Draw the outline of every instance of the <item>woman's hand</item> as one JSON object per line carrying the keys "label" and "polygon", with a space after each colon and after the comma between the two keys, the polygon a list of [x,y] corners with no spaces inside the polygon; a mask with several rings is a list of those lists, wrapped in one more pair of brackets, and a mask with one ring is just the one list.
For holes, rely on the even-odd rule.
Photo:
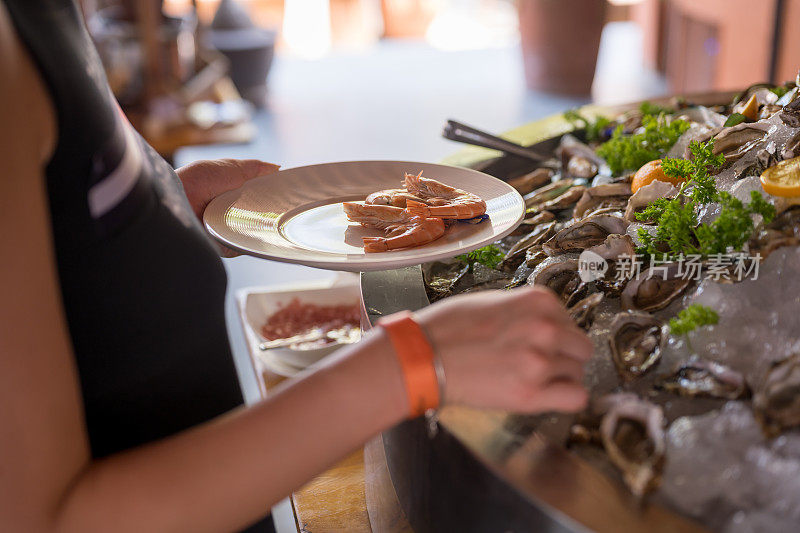
{"label": "woman's hand", "polygon": [[257,160],[216,159],[196,161],[175,170],[181,181],[190,204],[198,219],[202,220],[203,212],[212,199],[225,192],[238,188],[251,179],[278,171],[281,166]]}
{"label": "woman's hand", "polygon": [[[201,222],[205,208],[215,197],[225,192],[238,188],[251,179],[278,171],[280,166],[258,160],[215,159],[197,161],[177,169],[176,172],[182,183],[185,193],[194,212]],[[225,247],[220,247],[222,255],[226,257],[232,257],[239,254]]]}
{"label": "woman's hand", "polygon": [[491,291],[450,298],[416,313],[417,319],[426,331],[443,361],[447,383],[445,394],[445,402],[522,412],[555,411],[575,411],[585,408],[587,393],[582,383],[585,362],[592,356],[592,344],[584,332],[573,323],[561,303],[550,290],[534,287],[526,287],[507,291]]}

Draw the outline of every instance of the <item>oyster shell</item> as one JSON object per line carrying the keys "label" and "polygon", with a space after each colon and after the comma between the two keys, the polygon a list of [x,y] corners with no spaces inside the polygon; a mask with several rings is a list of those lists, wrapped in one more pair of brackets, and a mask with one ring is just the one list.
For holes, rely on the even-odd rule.
{"label": "oyster shell", "polygon": [[658,388],[684,396],[694,397],[698,396],[719,398],[729,400],[734,400],[749,396],[749,388],[742,374],[726,366],[716,362],[693,357],[679,365],[673,373],[660,377],[656,384]]}
{"label": "oyster shell", "polygon": [[548,287],[552,290],[568,305],[583,298],[587,290],[587,286],[580,278],[577,259],[549,258],[538,265],[534,271],[528,279],[528,284]]}
{"label": "oyster shell", "polygon": [[763,139],[772,125],[764,121],[754,123],[742,123],[733,127],[724,128],[721,132],[714,136],[714,154],[723,154],[727,161],[736,161],[752,148],[754,144]]}
{"label": "oyster shell", "polygon": [[630,280],[621,294],[621,305],[623,309],[636,309],[644,311],[655,311],[665,307],[679,296],[688,286],[692,280],[679,277],[681,267],[680,263],[670,263],[665,265],[650,267],[635,278]]}
{"label": "oyster shell", "polygon": [[597,211],[598,209],[609,208],[622,209],[627,203],[628,199],[631,195],[630,183],[609,183],[595,186],[586,189],[576,204],[573,213],[574,218],[579,219],[591,212]]}
{"label": "oyster shell", "polygon": [[609,343],[613,361],[620,375],[627,381],[631,380],[645,373],[660,361],[664,336],[661,322],[650,314],[633,312],[624,312],[616,315],[609,328]]}
{"label": "oyster shell", "polygon": [[651,183],[638,189],[628,200],[624,216],[625,220],[632,222],[637,221],[636,214],[641,211],[653,202],[659,198],[672,198],[678,193],[678,189],[672,183],[656,180]]}
{"label": "oyster shell", "polygon": [[586,188],[586,187],[578,185],[580,186],[575,186],[569,189],[564,193],[553,199],[536,206],[539,209],[543,210],[556,211],[568,208],[576,203],[580,199]]}
{"label": "oyster shell", "polygon": [[[777,249],[784,246],[794,246],[800,244],[800,206],[795,205],[791,205],[778,214],[778,215],[771,223],[749,242],[749,246],[751,254],[757,252],[764,258]],[[780,209],[782,206],[776,203],[776,208]]]}
{"label": "oyster shell", "polygon": [[597,307],[603,300],[603,293],[596,292],[578,301],[568,308],[569,315],[575,322],[580,327],[587,329],[590,327],[594,319],[595,312]]}
{"label": "oyster shell", "polygon": [[611,234],[624,234],[629,223],[620,217],[609,215],[594,215],[580,220],[556,233],[553,237],[543,244],[543,250],[549,255],[555,255],[570,252],[580,251],[604,242],[607,236]]}
{"label": "oyster shell", "polygon": [[509,271],[517,268],[524,259],[525,253],[531,248],[540,244],[551,237],[555,233],[554,226],[554,221],[543,225],[536,226],[534,230],[514,244],[511,249],[507,252],[499,266],[501,270]]}
{"label": "oyster shell", "polygon": [[635,255],[635,247],[632,239],[629,235],[615,234],[609,234],[603,242],[587,249],[592,252],[609,261],[613,261],[624,256],[629,256],[631,257]]}
{"label": "oyster shell", "polygon": [[559,196],[564,193],[573,186],[573,180],[563,179],[541,187],[528,194],[523,197],[525,201],[526,208],[538,210],[541,205]]}
{"label": "oyster shell", "polygon": [[603,258],[608,262],[608,268],[603,277],[595,280],[596,286],[607,296],[614,297],[618,297],[628,282],[628,278],[619,275],[618,265],[621,258],[626,257],[635,258],[635,248],[633,240],[629,235],[612,234],[608,236],[604,242],[588,249]]}
{"label": "oyster shell", "polygon": [[552,178],[553,173],[550,169],[544,168],[539,168],[531,172],[515,178],[507,180],[507,183],[517,190],[522,196],[530,193],[536,189],[550,183]]}
{"label": "oyster shell", "polygon": [[603,446],[611,462],[621,471],[624,481],[634,495],[639,498],[658,486],[663,469],[666,447],[665,430],[665,420],[662,408],[628,393],[606,395],[598,401],[599,412],[604,412],[600,425],[600,435]]}
{"label": "oyster shell", "polygon": [[598,166],[584,156],[576,155],[570,158],[566,168],[567,174],[576,178],[585,179],[589,179],[595,176],[598,171]]}
{"label": "oyster shell", "polygon": [[562,175],[587,180],[591,178],[607,166],[604,160],[598,156],[594,150],[571,134],[567,134],[562,137],[557,153],[561,160]]}
{"label": "oyster shell", "polygon": [[789,428],[800,426],[800,351],[772,366],[761,385],[754,394],[753,403],[754,412],[766,435],[772,437]]}

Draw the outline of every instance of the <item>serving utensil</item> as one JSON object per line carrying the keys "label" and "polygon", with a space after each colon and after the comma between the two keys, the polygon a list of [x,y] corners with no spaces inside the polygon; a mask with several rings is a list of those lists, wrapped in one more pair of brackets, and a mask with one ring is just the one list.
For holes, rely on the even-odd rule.
{"label": "serving utensil", "polygon": [[534,149],[520,145],[475,128],[453,120],[449,119],[443,129],[442,136],[450,140],[467,144],[498,150],[508,154],[519,156],[540,163],[553,158]]}
{"label": "serving utensil", "polygon": [[360,338],[360,332],[358,328],[348,327],[324,331],[319,328],[314,328],[308,332],[290,337],[263,342],[259,344],[259,349],[264,351],[276,348],[285,347],[300,343],[312,342],[323,339],[327,339],[335,341],[339,344],[351,344],[357,342]]}

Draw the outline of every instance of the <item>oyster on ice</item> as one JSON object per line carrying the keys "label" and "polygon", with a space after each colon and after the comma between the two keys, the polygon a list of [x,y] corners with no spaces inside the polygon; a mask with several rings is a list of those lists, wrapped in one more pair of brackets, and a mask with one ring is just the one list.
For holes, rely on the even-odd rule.
{"label": "oyster on ice", "polygon": [[638,189],[628,200],[624,216],[627,221],[632,222],[637,221],[636,215],[656,200],[660,198],[673,198],[678,192],[678,188],[672,184],[664,181],[654,180],[653,182]]}
{"label": "oyster on ice", "polygon": [[580,328],[588,329],[592,324],[597,306],[603,301],[603,294],[598,291],[578,301],[568,308],[570,316]]}
{"label": "oyster on ice", "polygon": [[631,380],[645,373],[660,361],[664,336],[661,322],[651,315],[637,312],[623,312],[615,316],[609,328],[609,343],[613,361],[620,375],[627,381]]}
{"label": "oyster on ice", "polygon": [[776,436],[785,429],[800,425],[800,351],[773,365],[767,374],[763,382],[754,395],[753,400],[754,411],[765,433],[771,437]]}
{"label": "oyster on ice", "polygon": [[578,260],[574,259],[549,258],[539,264],[528,279],[528,284],[548,287],[556,293],[568,306],[575,303],[584,297],[588,289],[587,285],[580,279]]}
{"label": "oyster on ice", "polygon": [[665,437],[665,418],[661,407],[641,399],[630,393],[606,395],[598,401],[599,411],[604,412],[600,425],[600,434],[603,446],[610,460],[621,472],[624,480],[634,495],[639,498],[658,486],[663,468],[666,448]]}
{"label": "oyster on ice", "polygon": [[607,236],[613,234],[624,234],[629,223],[620,217],[609,215],[595,215],[580,220],[556,233],[553,237],[543,244],[543,250],[550,256],[570,252],[578,252],[604,242]]}
{"label": "oyster on ice", "polygon": [[734,400],[749,396],[749,388],[742,374],[726,366],[716,362],[693,357],[680,364],[673,374],[662,376],[656,384],[658,388],[684,396],[695,397],[700,396]]}
{"label": "oyster on ice", "polygon": [[650,267],[635,278],[630,280],[621,294],[621,304],[623,309],[636,309],[650,312],[662,309],[679,296],[693,280],[680,277],[680,263],[670,263],[666,265]]}
{"label": "oyster on ice", "polygon": [[756,142],[764,138],[772,125],[764,121],[765,122],[748,123],[744,123],[724,129],[714,137],[714,147],[713,152],[716,154],[723,154],[727,161],[736,161],[752,148]]}
{"label": "oyster on ice", "polygon": [[629,183],[608,183],[598,185],[585,189],[574,208],[573,215],[575,219],[579,219],[600,209],[621,209],[625,207],[631,194],[631,188]]}

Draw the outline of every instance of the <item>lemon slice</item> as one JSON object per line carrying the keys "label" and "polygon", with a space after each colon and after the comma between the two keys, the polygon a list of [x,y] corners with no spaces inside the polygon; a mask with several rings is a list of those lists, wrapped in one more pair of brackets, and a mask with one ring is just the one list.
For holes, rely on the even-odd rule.
{"label": "lemon slice", "polygon": [[800,157],[796,157],[781,162],[765,170],[762,174],[760,178],[764,191],[772,195],[783,197],[796,197],[800,196]]}

